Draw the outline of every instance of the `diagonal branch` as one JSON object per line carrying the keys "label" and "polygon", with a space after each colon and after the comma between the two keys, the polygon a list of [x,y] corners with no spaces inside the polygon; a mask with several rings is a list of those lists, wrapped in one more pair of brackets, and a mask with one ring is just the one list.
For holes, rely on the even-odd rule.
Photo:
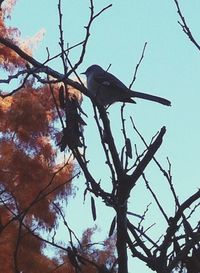
{"label": "diagonal branch", "polygon": [[133,78],[129,86],[129,89],[131,89],[134,82],[135,82],[136,78],[137,72],[142,61],[144,57],[145,49],[146,51],[147,42],[145,42],[142,52],[142,54],[139,61],[136,66],[135,68],[135,72],[134,73]]}
{"label": "diagonal branch", "polygon": [[41,63],[25,52],[19,47],[17,45],[13,44],[13,42],[0,36],[0,43],[6,46],[11,49],[16,53],[22,58],[31,64],[36,68],[43,68],[43,72],[53,77],[62,81],[83,93],[84,94],[89,97],[92,97],[92,95],[83,85],[68,78],[66,78],[64,74],[60,73],[53,69],[48,66],[45,65],[46,61],[45,63]]}
{"label": "diagonal branch", "polygon": [[195,45],[198,50],[200,50],[200,45],[196,40],[193,35],[186,21],[180,8],[178,0],[174,0],[175,4],[177,8],[177,13],[178,13],[181,20],[181,21],[182,22],[178,21],[179,24],[182,28],[183,32],[187,35],[191,42]]}
{"label": "diagonal branch", "polygon": [[118,178],[122,175],[124,171],[123,170],[121,162],[119,158],[119,156],[115,143],[111,130],[110,126],[110,122],[107,115],[105,108],[101,105],[98,105],[98,110],[100,114],[100,117],[102,120],[108,142],[109,149],[111,153],[112,158],[116,173],[117,173]]}
{"label": "diagonal branch", "polygon": [[131,176],[131,182],[130,189],[134,187],[137,181],[143,173],[146,167],[153,158],[155,154],[161,145],[162,143],[163,137],[166,132],[166,128],[163,126],[160,131],[154,142],[149,146],[147,151],[145,155],[141,161],[139,163],[134,171]]}

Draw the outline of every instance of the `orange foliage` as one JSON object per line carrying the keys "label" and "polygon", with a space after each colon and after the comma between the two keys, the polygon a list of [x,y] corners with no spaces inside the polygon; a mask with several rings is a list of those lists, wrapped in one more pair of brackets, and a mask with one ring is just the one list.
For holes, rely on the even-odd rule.
{"label": "orange foliage", "polygon": [[[35,89],[28,85],[24,90],[17,93],[10,99],[0,99],[0,116],[3,122],[0,125],[1,131],[6,132],[10,131],[15,132],[20,140],[25,142],[30,141],[34,138],[35,143],[35,136],[46,135],[51,133],[52,122],[57,118],[57,116],[51,95],[47,87],[43,87],[39,89]],[[30,138],[30,133],[32,135]],[[9,127],[6,125],[9,124]]]}
{"label": "orange foliage", "polygon": [[[7,212],[7,216],[3,217],[0,222],[3,226],[7,224],[12,217],[16,214],[20,214],[24,216],[24,221],[30,228],[35,221],[38,227],[43,228],[50,228],[56,225],[57,216],[51,207],[52,202],[59,196],[65,197],[72,193],[70,180],[73,172],[73,165],[70,163],[63,167],[59,166],[55,161],[57,153],[54,147],[56,130],[52,128],[57,116],[52,100],[47,88],[44,87],[39,90],[35,90],[29,86],[28,88],[10,98],[0,101],[0,115],[2,121],[0,125],[0,174],[1,180],[0,189],[5,190],[4,194],[0,194],[0,210]],[[21,231],[19,253],[18,252],[19,267],[24,272],[49,272],[57,265],[41,253],[42,242],[35,238],[23,228]],[[19,235],[19,223],[14,221],[0,232],[0,244],[4,244],[0,249],[0,272],[14,272],[14,253],[16,246],[16,241]]]}
{"label": "orange foliage", "polygon": [[[92,236],[95,230],[95,228],[93,229],[87,229],[83,234],[82,239],[83,247],[84,245],[86,246],[91,245],[90,249],[86,247],[87,251],[84,253],[84,257],[93,261],[100,266],[106,265],[109,268],[114,263],[116,259],[115,254],[115,248],[116,240],[115,236],[113,236],[105,240],[102,245],[98,248],[92,244]],[[87,267],[83,265],[83,273],[87,273],[89,269],[89,273],[96,273],[98,272],[97,268],[90,264],[87,264]]]}
{"label": "orange foliage", "polygon": [[[16,69],[16,66],[23,66],[25,62],[20,58],[19,57],[13,50],[9,49],[3,45],[0,44],[0,64],[3,68],[7,70],[12,71]],[[6,13],[10,12],[11,10],[2,9],[0,12],[0,32],[2,36],[8,39],[10,39],[14,41],[16,41],[20,34],[19,30],[15,28],[7,27],[6,26],[4,22],[6,15]]]}
{"label": "orange foliage", "polygon": [[[13,41],[16,45],[17,44],[22,47],[24,51],[31,55],[32,51],[31,50],[38,41],[40,41],[42,36],[43,36],[44,30],[39,31],[34,38],[30,38],[26,41],[22,41],[20,38],[20,31],[16,28],[6,26],[5,21],[6,18],[11,18],[11,13],[13,8],[16,3],[16,0],[6,0],[2,2],[2,7],[0,11],[0,32],[3,37]],[[26,62],[22,59],[12,50],[8,48],[1,44],[0,45],[0,66],[2,66],[2,68],[12,72],[19,68],[19,67],[24,66]]]}
{"label": "orange foliage", "polygon": [[[59,133],[56,128],[58,121],[58,116],[53,99],[48,86],[36,86],[32,78],[25,84],[23,89],[11,96],[0,100],[0,208],[0,272],[8,273],[12,273],[16,272],[16,266],[20,272],[37,273],[41,272],[46,273],[54,272],[61,273],[76,273],[76,271],[70,262],[66,251],[61,251],[61,256],[57,260],[46,257],[42,252],[43,242],[39,238],[30,232],[31,228],[37,227],[37,232],[41,231],[41,228],[48,230],[56,226],[57,216],[56,212],[52,208],[52,202],[56,200],[63,199],[72,194],[73,190],[70,183],[75,168],[71,162],[63,166],[56,163],[57,150],[56,146]],[[91,242],[91,237],[96,229],[87,229],[83,235],[81,244],[83,246],[77,248],[78,254],[86,259],[98,264],[111,264],[115,261],[114,252],[114,239],[105,240],[105,246],[98,249],[88,246]],[[10,16],[12,8],[16,1],[14,0],[7,0],[2,5],[2,9],[0,12],[0,31],[2,36],[19,44],[20,31],[14,28],[7,27],[4,22],[5,18]],[[0,68],[11,72],[25,66],[25,62],[13,51],[0,44]],[[80,264],[83,273],[98,273],[97,267],[86,261],[86,265]],[[55,87],[55,95],[59,92]],[[63,265],[59,265],[61,260],[63,260]],[[80,99],[80,92],[76,94]],[[26,51],[29,50],[26,43]],[[40,35],[35,36],[39,39]]]}
{"label": "orange foliage", "polygon": [[[18,221],[13,221],[1,232],[0,241],[0,271],[6,273],[14,273],[16,268],[15,255],[17,256],[17,268],[23,272],[36,273],[44,272],[45,273],[55,272],[53,270],[58,273],[76,273],[76,270],[71,263],[65,250],[60,252],[60,258],[56,260],[55,259],[51,259],[41,254],[41,241],[37,237],[33,236],[31,232],[22,226],[19,230],[19,222]],[[96,229],[87,229],[84,233],[81,243],[81,247],[77,247],[77,253],[84,259],[84,264],[79,262],[79,265],[82,273],[100,273],[99,268],[102,266],[111,266],[115,260],[114,252],[115,248],[115,238],[111,237],[104,242],[100,249],[97,248],[91,244],[91,236]],[[0,209],[1,221],[1,227],[3,227],[12,217],[6,209],[1,207]]]}
{"label": "orange foliage", "polygon": [[3,121],[0,126],[0,130],[2,133],[0,144],[0,170],[1,180],[7,191],[17,199],[19,209],[23,210],[28,207],[35,198],[42,199],[29,210],[35,217],[44,220],[49,225],[53,225],[55,220],[54,215],[49,208],[50,201],[60,192],[66,191],[66,187],[61,187],[46,198],[37,197],[40,192],[50,183],[47,189],[43,192],[41,196],[49,192],[60,185],[65,181],[70,180],[72,168],[71,163],[62,170],[62,175],[58,173],[54,178],[54,173],[57,168],[55,163],[56,151],[53,147],[54,138],[56,131],[52,125],[57,116],[51,97],[47,88],[45,87],[39,90],[30,89],[30,86],[22,92],[17,93],[11,100],[7,100],[3,102],[0,108],[1,117]]}
{"label": "orange foliage", "polygon": [[[116,259],[115,254],[115,246],[116,240],[115,236],[113,236],[107,239],[98,246],[96,243],[95,246],[92,242],[92,236],[96,230],[96,227],[92,228],[87,228],[83,234],[81,241],[80,240],[81,247],[77,247],[77,255],[82,257],[83,264],[77,257],[77,260],[81,270],[82,273],[102,273],[106,271],[100,271],[101,266],[102,267],[106,267],[109,269],[111,268]],[[63,253],[62,251],[61,255],[63,262],[60,267],[55,271],[58,273],[76,273],[76,272],[75,268],[71,265],[69,257],[65,252]],[[115,272],[114,267],[112,273],[114,273]]]}
{"label": "orange foliage", "polygon": [[[37,228],[51,228],[56,225],[57,216],[51,207],[52,202],[59,196],[66,196],[72,193],[70,180],[73,172],[73,165],[70,163],[64,167],[59,171],[59,166],[55,163],[57,153],[55,147],[56,141],[55,137],[57,133],[54,124],[58,117],[52,97],[47,86],[33,88],[34,81],[27,82],[23,89],[11,97],[0,99],[0,178],[1,176],[0,186],[0,272],[10,273],[15,272],[15,267],[14,260],[17,241],[19,238],[18,264],[19,268],[24,272],[50,272],[57,265],[45,256],[41,254],[42,242],[33,236],[22,226],[20,227],[18,218],[14,221],[8,222],[16,215],[21,215],[23,223],[31,228],[34,223],[37,223]],[[25,62],[16,54],[12,50],[0,45],[0,67],[11,72],[24,66]],[[19,38],[20,32],[14,28],[7,28],[4,22],[5,17],[10,15],[11,10],[16,1],[12,0],[3,5],[0,14],[0,27],[1,35],[16,42]]]}
{"label": "orange foliage", "polygon": [[[12,273],[16,272],[15,256],[17,256],[18,263],[17,266],[21,272],[38,273],[42,272],[46,273],[50,273],[56,267],[55,263],[43,255],[42,256],[40,250],[41,246],[41,242],[36,238],[32,236],[30,232],[22,228],[20,233],[19,228],[17,221],[12,221],[6,228],[1,231],[0,242],[0,272],[8,273]],[[8,222],[12,218],[8,211],[1,207],[0,209],[1,219],[0,217],[2,226]]]}

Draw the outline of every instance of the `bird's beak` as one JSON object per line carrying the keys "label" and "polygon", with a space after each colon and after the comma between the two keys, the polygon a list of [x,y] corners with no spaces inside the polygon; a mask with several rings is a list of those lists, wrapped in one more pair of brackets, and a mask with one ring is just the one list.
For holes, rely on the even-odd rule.
{"label": "bird's beak", "polygon": [[87,73],[85,72],[81,72],[83,73],[79,73],[85,75]]}

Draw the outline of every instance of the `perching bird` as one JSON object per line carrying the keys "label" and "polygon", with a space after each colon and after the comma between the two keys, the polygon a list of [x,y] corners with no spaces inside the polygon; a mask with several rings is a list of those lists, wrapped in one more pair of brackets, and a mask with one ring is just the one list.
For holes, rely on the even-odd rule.
{"label": "perching bird", "polygon": [[87,78],[87,87],[89,91],[93,92],[93,93],[98,101],[100,103],[105,106],[109,106],[115,102],[124,102],[135,103],[135,101],[131,98],[139,98],[152,101],[163,104],[167,106],[168,106],[172,105],[170,101],[161,97],[156,96],[135,91],[133,91],[127,88],[120,80],[110,73],[101,68],[100,66],[96,65],[92,65],[83,73],[81,74],[85,74]]}

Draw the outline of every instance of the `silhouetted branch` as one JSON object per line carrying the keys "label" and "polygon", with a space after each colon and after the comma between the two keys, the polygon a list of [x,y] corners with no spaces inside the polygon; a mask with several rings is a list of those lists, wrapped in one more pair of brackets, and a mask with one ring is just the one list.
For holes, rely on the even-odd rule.
{"label": "silhouetted branch", "polygon": [[51,68],[47,66],[43,63],[41,63],[36,60],[31,56],[29,55],[16,45],[11,42],[11,41],[0,36],[0,43],[6,46],[14,51],[22,58],[26,61],[33,65],[35,68],[40,69],[42,68],[44,73],[55,78],[60,81],[62,81],[78,90],[84,94],[90,97],[92,96],[84,86],[70,79],[65,77],[66,76],[62,74]]}
{"label": "silhouetted branch", "polygon": [[69,227],[69,225],[66,220],[65,216],[60,207],[54,202],[53,203],[53,204],[56,209],[59,213],[60,214],[64,224],[68,230],[70,239],[70,241],[71,245],[73,241],[72,236],[73,235],[75,239],[76,239],[79,244],[79,246],[81,245],[80,241],[73,230]]}
{"label": "silhouetted branch", "polygon": [[86,48],[89,40],[90,34],[90,30],[94,20],[98,17],[105,11],[111,7],[112,7],[112,4],[110,4],[95,14],[94,9],[94,7],[93,0],[90,0],[90,16],[89,21],[87,25],[88,26],[85,26],[86,31],[84,41],[82,44],[82,50],[80,54],[79,60],[77,62],[69,72],[68,71],[68,76],[78,68],[78,66],[82,63],[86,52]]}
{"label": "silhouetted branch", "polygon": [[182,21],[178,21],[179,24],[182,28],[183,32],[187,35],[191,42],[195,45],[198,50],[200,50],[200,46],[199,42],[197,42],[192,33],[186,21],[180,8],[180,6],[178,0],[174,0],[175,4],[177,8],[177,11],[181,20]]}
{"label": "silhouetted branch", "polygon": [[100,114],[100,118],[102,119],[103,124],[109,148],[112,158],[115,169],[115,171],[118,177],[119,177],[123,174],[123,170],[122,166],[115,143],[111,130],[110,126],[110,122],[107,115],[105,108],[101,105],[98,105],[98,110]]}
{"label": "silhouetted branch", "polygon": [[[177,230],[177,223],[184,214],[184,210],[185,210],[193,203],[198,199],[200,198],[200,191],[199,189],[196,193],[191,196],[184,202],[180,205],[174,217],[172,218],[171,219],[170,224],[166,232],[165,238],[164,239],[159,249],[160,249],[160,260],[161,262],[165,260],[166,260],[166,255],[168,247],[170,246],[172,241],[171,240],[172,238],[175,234]],[[195,241],[194,243],[196,243]]]}
{"label": "silhouetted branch", "polygon": [[106,164],[108,164],[112,177],[113,186],[115,187],[116,175],[110,156],[109,149],[107,147],[108,137],[106,133],[102,127],[101,127],[98,114],[97,115],[97,110],[94,104],[93,103],[94,115],[94,116],[99,133],[101,140],[102,147],[103,147],[106,158]]}
{"label": "silhouetted branch", "polygon": [[61,9],[61,0],[59,0],[58,6],[59,22],[59,26],[60,40],[59,44],[61,49],[61,57],[63,65],[64,71],[65,76],[67,73],[68,68],[67,65],[67,59],[65,58],[64,43],[64,37],[63,32],[62,19],[63,15]]}
{"label": "silhouetted branch", "polygon": [[152,255],[150,251],[146,246],[145,244],[135,230],[134,226],[128,221],[128,225],[127,223],[128,228],[132,234],[134,238],[137,245],[138,246],[142,249],[147,256],[148,258],[152,257]]}
{"label": "silhouetted branch", "polygon": [[161,205],[159,200],[154,192],[150,186],[150,185],[144,174],[142,175],[145,182],[147,188],[150,192],[152,194],[153,198],[155,201],[162,214],[167,222],[168,222],[168,218],[167,215],[164,210],[162,205]]}
{"label": "silhouetted branch", "polygon": [[144,57],[145,49],[146,51],[147,42],[145,42],[142,52],[141,58],[140,59],[135,68],[135,72],[134,73],[133,78],[129,86],[129,89],[131,89],[134,82],[135,82],[137,73],[140,65]]}
{"label": "silhouetted branch", "polygon": [[166,128],[164,127],[162,127],[158,135],[153,143],[148,146],[148,149],[146,153],[139,163],[136,168],[133,172],[131,176],[131,183],[130,188],[133,188],[135,185],[140,176],[142,175],[145,169],[148,164],[153,158],[156,152],[159,148],[162,143],[163,137],[166,132]]}

